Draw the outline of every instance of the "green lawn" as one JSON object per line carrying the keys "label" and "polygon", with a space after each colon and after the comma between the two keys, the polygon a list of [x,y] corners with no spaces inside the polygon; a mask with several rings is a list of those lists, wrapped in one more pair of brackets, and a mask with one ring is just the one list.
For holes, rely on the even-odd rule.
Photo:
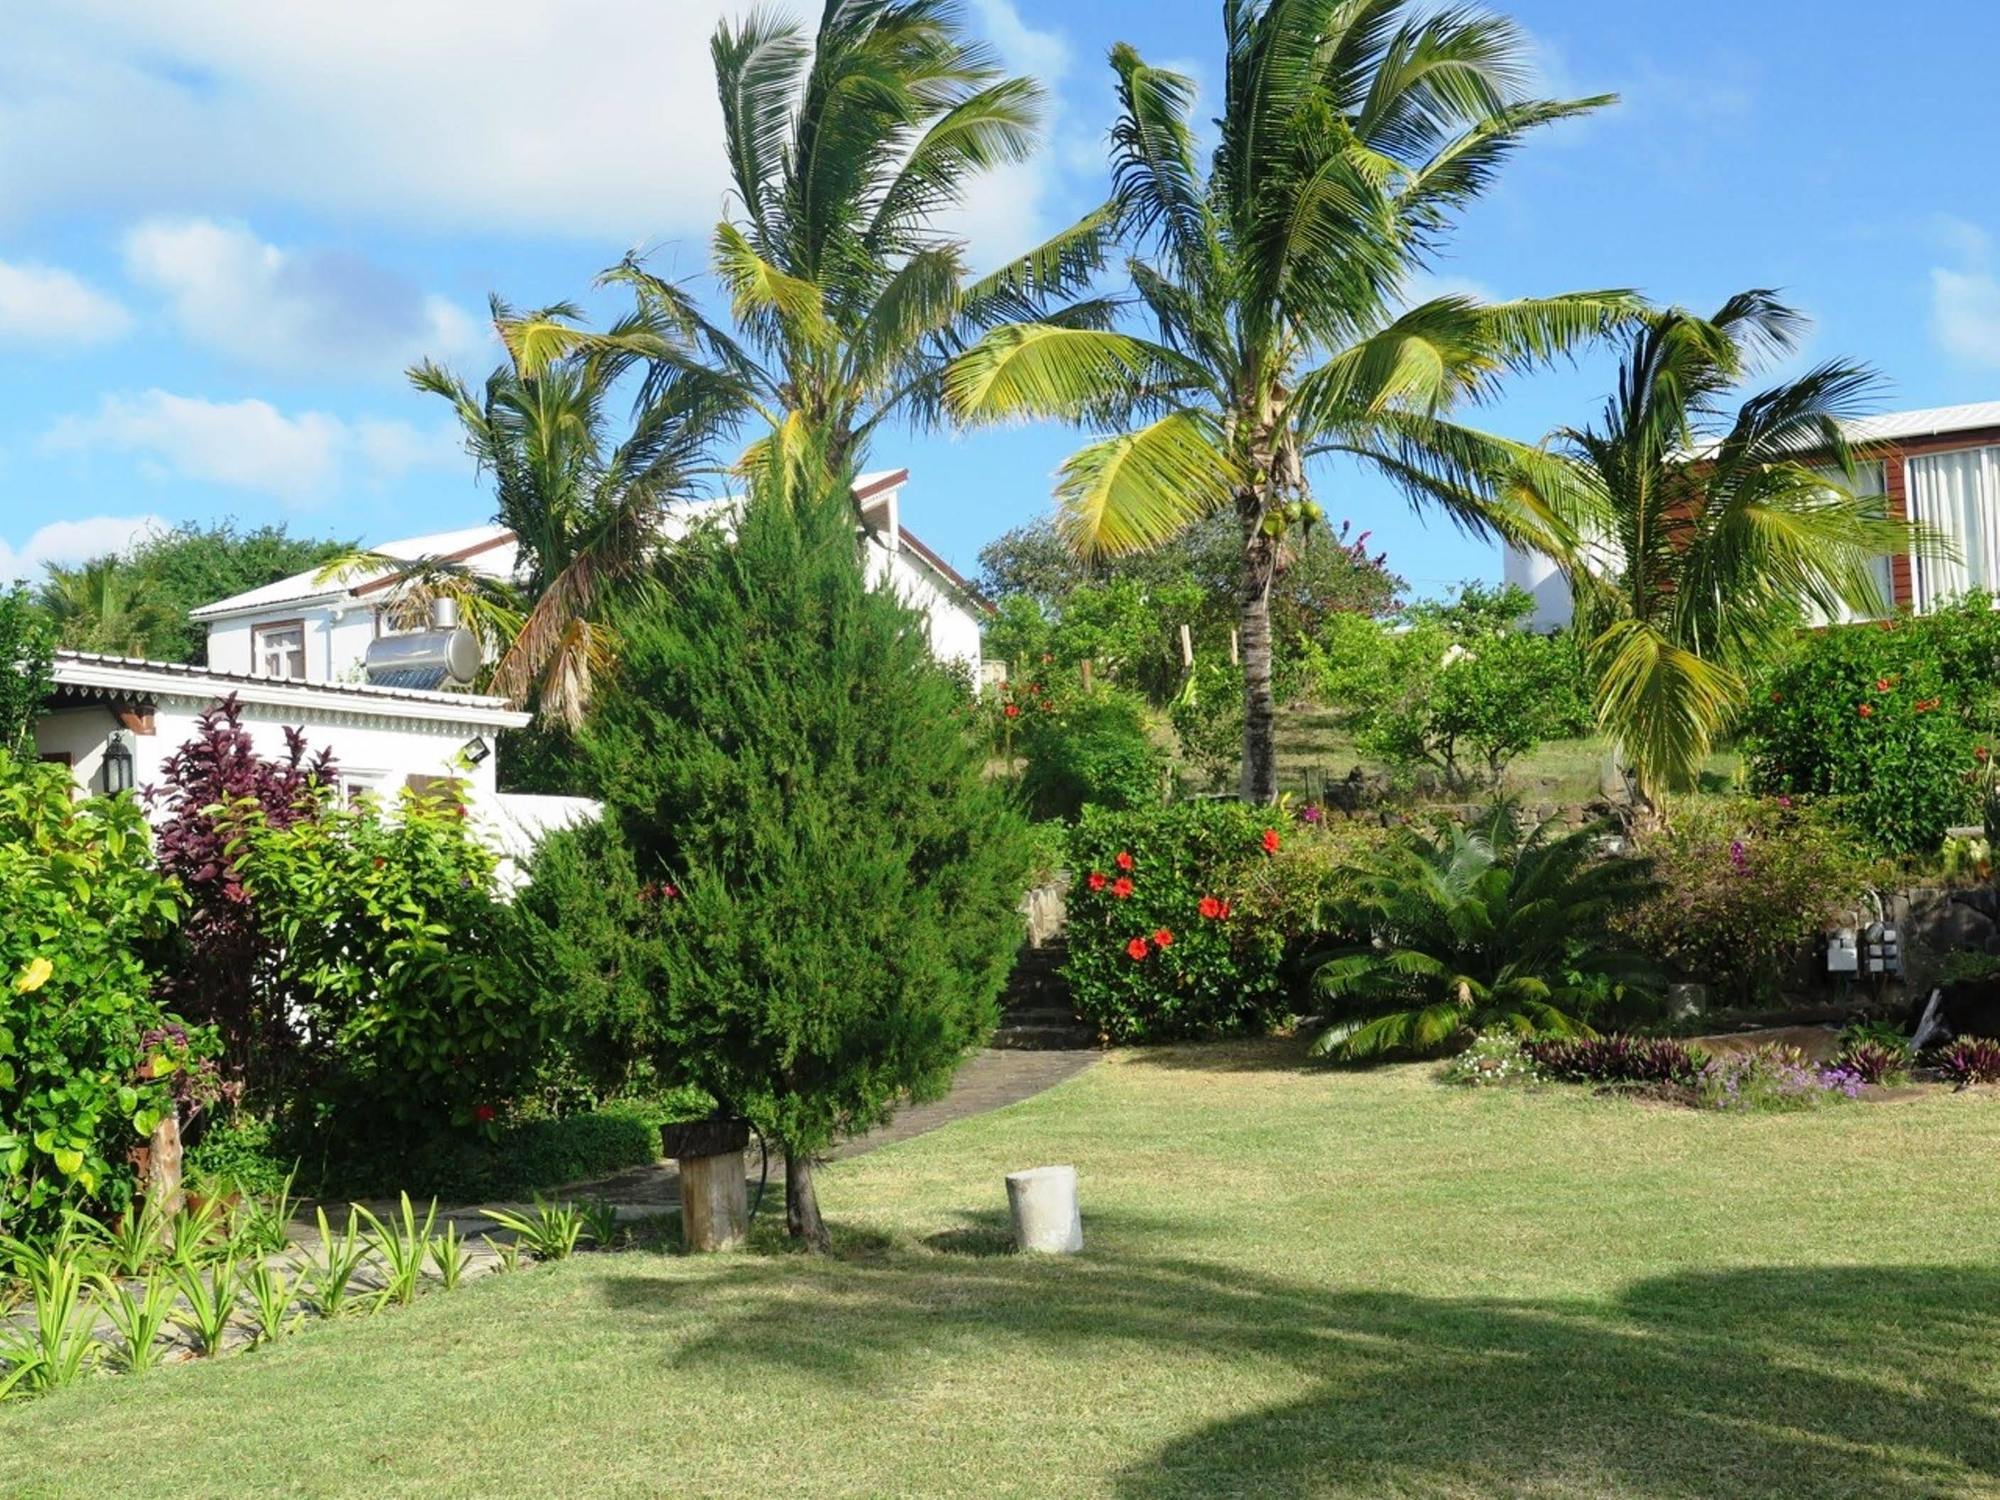
{"label": "green lawn", "polygon": [[[1349,1075],[1299,1071],[1281,1049],[1266,1046],[1120,1055],[1037,1100],[827,1169],[820,1190],[846,1246],[830,1264],[779,1256],[700,1261],[635,1251],[492,1278],[402,1312],[309,1331],[273,1349],[0,1408],[0,1494],[903,1496],[1677,1495],[1906,1497],[2000,1493],[2000,1222],[1994,1216],[2000,1097],[1980,1093],[1740,1119],[1593,1099],[1576,1091],[1474,1095],[1440,1088],[1424,1066]],[[996,1255],[1004,1169],[1061,1159],[1080,1167],[1089,1251],[1069,1262]]]}

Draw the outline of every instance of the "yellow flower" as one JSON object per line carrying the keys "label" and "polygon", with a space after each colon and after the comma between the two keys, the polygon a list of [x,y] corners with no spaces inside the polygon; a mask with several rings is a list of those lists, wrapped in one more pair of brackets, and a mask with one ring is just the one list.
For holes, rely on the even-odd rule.
{"label": "yellow flower", "polygon": [[16,980],[14,988],[18,994],[26,994],[37,990],[43,986],[53,973],[53,965],[46,956],[37,956],[29,963]]}

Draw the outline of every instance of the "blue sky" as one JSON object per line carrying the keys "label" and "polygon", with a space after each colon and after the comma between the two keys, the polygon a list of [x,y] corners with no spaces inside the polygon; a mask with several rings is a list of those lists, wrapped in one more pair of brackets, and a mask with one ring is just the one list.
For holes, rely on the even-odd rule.
{"label": "blue sky", "polygon": [[[525,305],[587,294],[592,273],[639,245],[665,270],[694,273],[721,202],[720,153],[704,43],[725,0],[486,0],[474,25],[457,8],[366,0],[310,9],[239,0],[190,0],[176,7],[74,0],[12,14],[0,63],[0,345],[0,578],[119,545],[150,520],[284,520],[301,532],[379,540],[484,520],[489,508],[436,403],[405,388],[401,368],[428,352],[477,377],[495,358],[481,315],[489,290]],[[1701,309],[1748,285],[1781,286],[1817,321],[1804,361],[1842,355],[1871,361],[1890,379],[1890,408],[2000,398],[2000,131],[1989,89],[2000,11],[1985,0],[1887,6],[1855,0],[1511,0],[1552,92],[1622,94],[1622,104],[1535,141],[1467,221],[1434,278],[1501,297],[1626,284]],[[1208,0],[967,0],[978,23],[1015,66],[1046,78],[1056,101],[1044,157],[983,188],[962,221],[977,258],[989,262],[1056,227],[1102,195],[1109,45],[1120,38],[1212,82],[1221,8]],[[1015,429],[970,436],[883,434],[871,462],[911,468],[907,523],[968,571],[982,542],[1046,509],[1050,473],[1074,441],[1064,430]],[[1494,549],[1418,516],[1380,482],[1330,470],[1317,481],[1329,512],[1368,527],[1419,592],[1499,572]],[[1611,374],[1603,358],[1519,381],[1479,420],[1523,438],[1593,414]]]}

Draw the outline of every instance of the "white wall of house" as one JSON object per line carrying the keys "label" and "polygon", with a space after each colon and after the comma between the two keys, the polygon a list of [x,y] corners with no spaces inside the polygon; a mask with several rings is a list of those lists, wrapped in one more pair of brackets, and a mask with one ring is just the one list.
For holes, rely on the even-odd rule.
{"label": "white wall of house", "polygon": [[[57,658],[58,705],[36,726],[37,753],[67,759],[82,790],[104,790],[104,755],[115,730],[133,754],[136,786],[160,782],[167,759],[197,732],[200,713],[232,690],[243,704],[242,721],[260,755],[276,757],[286,754],[286,726],[303,728],[310,754],[331,749],[343,788],[393,795],[414,777],[450,777],[462,780],[474,805],[494,800],[497,754],[489,753],[475,765],[464,752],[478,738],[494,751],[500,732],[526,723],[527,715],[511,712],[493,700],[446,694],[366,694],[306,686],[233,682],[156,668],[96,662],[89,658]],[[113,706],[139,699],[153,705],[151,734],[122,727]]]}
{"label": "white wall of house", "polygon": [[208,629],[208,665],[221,671],[260,676],[267,675],[258,650],[259,631],[299,623],[304,637],[304,681],[312,683],[349,683],[362,681],[362,660],[370,643],[377,638],[377,612],[373,602],[344,599],[275,606],[258,613],[211,620]]}

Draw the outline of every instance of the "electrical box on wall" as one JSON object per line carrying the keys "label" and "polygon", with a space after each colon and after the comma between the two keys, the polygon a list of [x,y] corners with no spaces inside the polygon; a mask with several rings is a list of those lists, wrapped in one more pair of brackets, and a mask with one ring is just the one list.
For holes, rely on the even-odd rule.
{"label": "electrical box on wall", "polygon": [[1833,934],[1828,941],[1826,959],[1827,970],[1831,974],[1856,974],[1859,967],[1859,952],[1856,933],[1852,928],[1843,928]]}
{"label": "electrical box on wall", "polygon": [[1877,975],[1900,975],[1903,971],[1899,931],[1895,926],[1883,922],[1868,925],[1863,935],[1862,956],[1864,972]]}

